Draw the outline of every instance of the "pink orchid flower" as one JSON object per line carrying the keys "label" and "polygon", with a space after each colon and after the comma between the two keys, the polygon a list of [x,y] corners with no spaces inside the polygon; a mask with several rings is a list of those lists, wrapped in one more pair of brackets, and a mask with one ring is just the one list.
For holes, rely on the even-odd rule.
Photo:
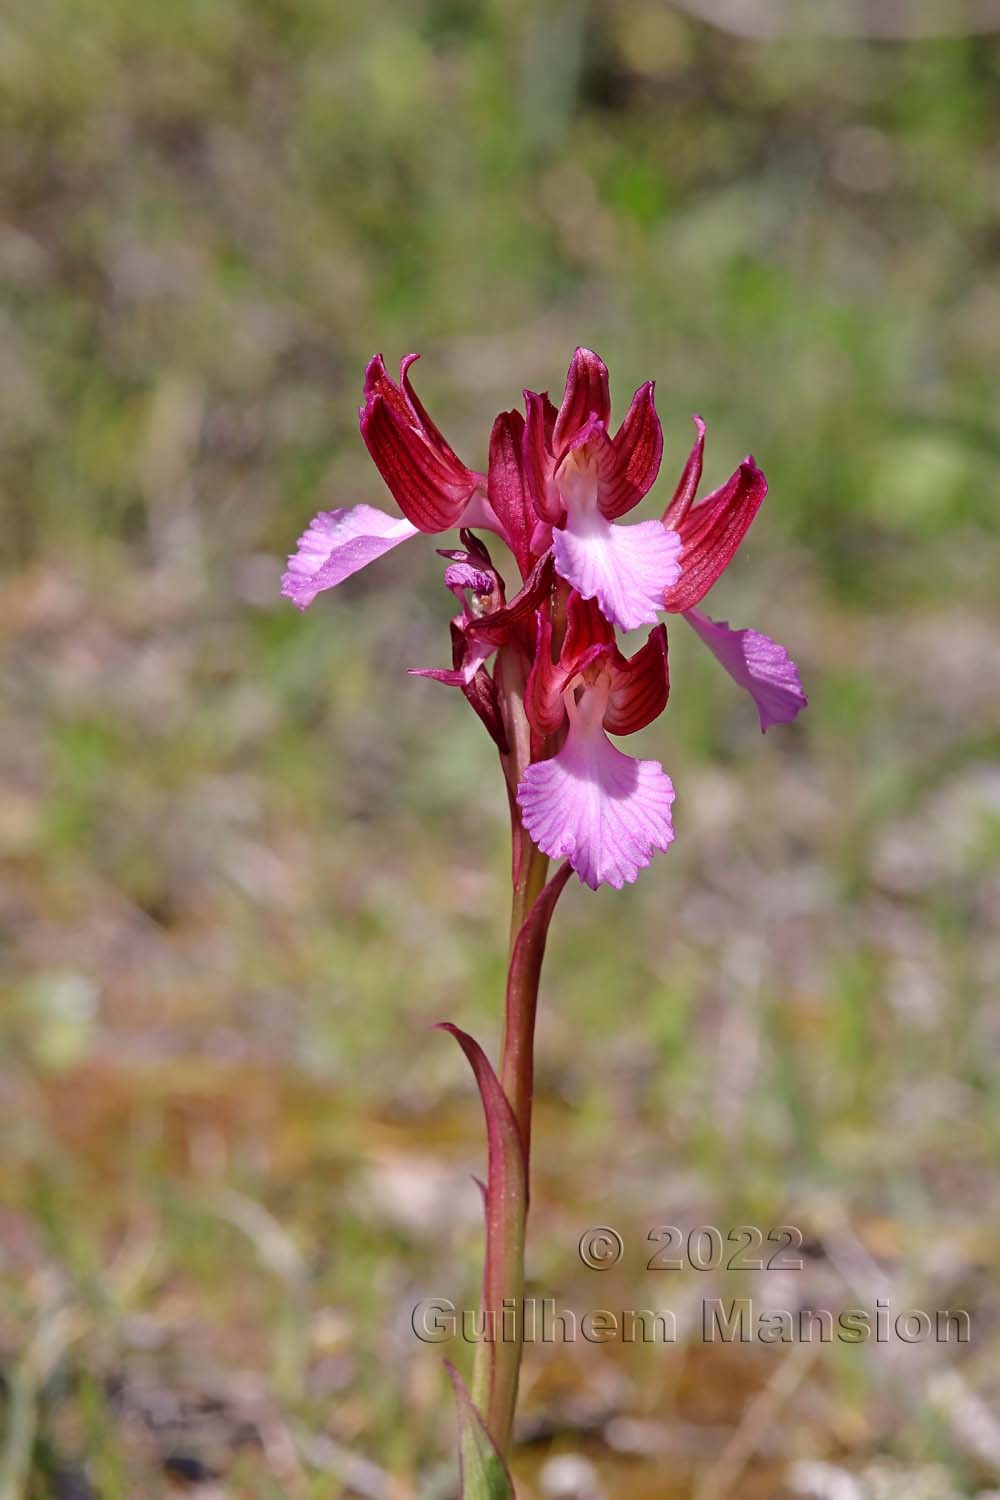
{"label": "pink orchid flower", "polygon": [[304,611],[320,591],[332,588],[418,532],[439,532],[464,523],[500,530],[486,498],[486,476],[465,466],[453,451],[416,396],[407,371],[419,355],[410,353],[401,360],[399,384],[389,378],[381,355],[374,356],[366,369],[363,406],[360,411],[361,434],[381,475],[404,515],[398,519],[368,505],[319,512],[301,538],[282,581],[282,593]]}
{"label": "pink orchid flower", "polygon": [[791,722],[808,703],[795,664],[784,647],[756,630],[731,628],[726,621],[715,621],[695,608],[727,569],[767,494],[767,479],[749,455],[725,484],[694,505],[702,473],[706,424],[695,416],[696,438],[674,495],[663,516],[663,524],[678,536],[682,545],[680,579],[664,591],[663,604],[668,612],[681,613],[735,681],[750,693],[757,707],[762,733],[775,724]]}
{"label": "pink orchid flower", "polygon": [[550,529],[556,570],[584,599],[596,599],[607,619],[624,631],[658,620],[664,592],[680,578],[681,539],[657,519],[627,526],[614,524],[641,501],[656,479],[662,452],[662,431],[653,400],[654,382],[647,382],[636,391],[627,415],[613,438],[608,431],[611,410],[608,371],[602,360],[591,349],[577,348],[569,368],[562,402],[557,412],[546,395],[526,391],[525,468],[530,476],[539,520]]}
{"label": "pink orchid flower", "polygon": [[650,863],[655,851],[666,850],[674,838],[671,809],[675,794],[671,781],[657,761],[633,759],[616,748],[606,736],[631,734],[648,725],[665,707],[669,692],[666,627],[657,625],[642,648],[627,660],[616,646],[612,629],[595,607],[574,591],[569,598],[567,631],[557,663],[552,663],[552,624],[540,614],[538,644],[524,702],[532,728],[542,736],[563,738],[555,755],[527,766],[517,796],[526,828],[542,852],[553,857],[566,857],[580,878],[594,890],[603,882],[620,889]]}
{"label": "pink orchid flower", "polygon": [[365,504],[318,513],[299,539],[297,552],[289,557],[281,592],[304,611],[320,592],[336,586],[406,540],[420,534],[474,526],[499,534],[512,551],[525,579],[549,542],[533,552],[531,540],[537,529],[537,516],[524,482],[522,463],[524,419],[514,410],[498,415],[490,440],[490,476],[464,466],[420,403],[407,374],[418,354],[409,354],[401,360],[399,384],[389,378],[381,355],[374,356],[367,367],[360,419],[361,432],[371,457],[404,515],[400,519]]}

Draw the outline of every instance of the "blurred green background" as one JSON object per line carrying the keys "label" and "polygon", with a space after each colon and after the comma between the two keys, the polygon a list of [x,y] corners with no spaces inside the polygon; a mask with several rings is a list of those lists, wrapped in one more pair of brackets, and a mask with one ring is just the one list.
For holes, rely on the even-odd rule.
{"label": "blurred green background", "polygon": [[[284,555],[318,507],[388,501],[355,425],[365,359],[419,348],[418,390],[465,460],[482,467],[490,420],[527,385],[559,392],[573,345],[592,344],[610,365],[617,414],[641,379],[655,376],[666,441],[662,501],[704,414],[712,485],[751,448],[770,478],[771,496],[709,610],[789,644],[812,700],[798,724],[760,737],[752,707],[680,626],[672,630],[672,705],[641,742],[675,778],[677,843],[630,891],[567,889],[553,932],[541,1020],[531,1290],[576,1308],[671,1307],[682,1331],[675,1347],[535,1347],[526,1363],[516,1474],[524,1500],[724,1500],[728,1496],[951,1500],[1000,1486],[1000,1297],[997,1046],[1000,1041],[1000,714],[997,368],[1000,351],[1000,45],[985,5],[808,6],[656,0],[531,5],[515,0],[350,4],[343,0],[9,0],[0,19],[0,481],[3,490],[0,1115],[0,1499],[449,1497],[453,1417],[438,1354],[410,1332],[410,1308],[424,1295],[473,1304],[479,1275],[482,1125],[461,1056],[427,1024],[448,1016],[496,1051],[506,917],[506,806],[491,744],[459,698],[403,669],[445,662],[449,606],[431,544],[414,543],[300,614],[277,596]],[[699,1302],[748,1290],[737,1272],[646,1272],[651,1227],[801,1226],[806,1268],[752,1279],[758,1306],[968,1308],[970,1345],[705,1346]],[[593,1224],[617,1226],[626,1254],[614,1272],[586,1271],[575,1245]]]}

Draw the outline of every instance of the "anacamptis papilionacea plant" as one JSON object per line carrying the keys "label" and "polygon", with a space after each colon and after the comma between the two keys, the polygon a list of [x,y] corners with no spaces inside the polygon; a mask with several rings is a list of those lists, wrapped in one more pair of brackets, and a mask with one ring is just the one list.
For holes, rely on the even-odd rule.
{"label": "anacamptis papilionacea plant", "polygon": [[[300,608],[412,536],[458,530],[459,546],[443,548],[445,585],[459,603],[451,624],[451,668],[412,671],[461,690],[496,745],[507,789],[512,829],[512,914],[504,1028],[498,1073],[473,1038],[447,1023],[473,1068],[485,1110],[488,1138],[483,1328],[498,1328],[504,1298],[521,1305],[532,1107],[534,1021],[546,935],[556,902],[572,871],[594,891],[604,882],[620,889],[672,843],[673,783],[657,761],[631,758],[610,741],[645,728],[665,710],[669,692],[667,633],[660,613],[682,615],[728,673],[754,699],[762,730],[793,720],[806,703],[795,665],[784,648],[760,633],[710,618],[697,608],[730,562],[766,495],[765,476],[749,456],[720,488],[698,501],[706,426],[695,417],[696,437],[675,491],[659,519],[621,523],[653,486],[661,462],[662,434],[651,381],[640,386],[618,431],[611,435],[608,369],[595,353],[580,347],[573,357],[558,410],[544,393],[524,392],[525,412],[503,411],[492,424],[486,473],[465,467],[426,412],[408,378],[415,354],[402,359],[398,384],[377,355],[367,367],[359,426],[368,451],[404,516],[399,519],[366,505],[320,512],[305,531],[283,577],[283,593]],[[460,1416],[460,1454],[464,1496],[512,1496],[507,1469],[522,1343],[486,1338],[477,1347],[470,1395],[454,1373]],[[521,583],[510,598],[483,536],[500,537],[518,569]],[[629,658],[620,650],[615,633],[652,625],[647,641]],[[563,861],[549,879],[549,859]]]}

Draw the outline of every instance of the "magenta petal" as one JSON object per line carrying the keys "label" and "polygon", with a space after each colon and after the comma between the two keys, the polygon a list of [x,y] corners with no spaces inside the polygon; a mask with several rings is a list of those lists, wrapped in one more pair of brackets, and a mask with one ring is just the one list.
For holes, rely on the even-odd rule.
{"label": "magenta petal", "polygon": [[668,509],[665,524],[674,526],[683,543],[683,571],[678,585],[666,592],[663,603],[666,610],[673,613],[682,613],[695,607],[714,585],[734,556],[767,493],[766,477],[749,456],[726,483],[699,503],[681,512],[682,506],[675,512],[673,505]]}
{"label": "magenta petal", "polygon": [[361,414],[361,432],[371,457],[400,508],[422,532],[433,533],[448,530],[458,522],[480,480],[479,476],[457,462],[450,464],[424,439],[419,430],[403,419],[396,405],[380,395],[371,396]]}
{"label": "magenta petal", "polygon": [[696,438],[684,467],[671,501],[662,518],[666,525],[677,528],[685,517],[695,498],[702,476],[706,430],[706,425],[701,417],[695,413],[692,419],[696,428]]}
{"label": "magenta petal", "polygon": [[435,668],[421,669],[411,667],[407,669],[408,675],[431,680],[450,686],[461,687],[466,686],[466,677],[461,669],[439,669]]}
{"label": "magenta petal", "polygon": [[602,513],[609,519],[616,519],[638,504],[655,482],[661,461],[663,442],[661,424],[654,405],[654,382],[648,381],[636,391],[628,413],[611,445],[613,460],[599,485],[599,503]]}
{"label": "magenta petal", "polygon": [[784,647],[766,636],[751,629],[733,629],[724,621],[715,621],[695,610],[688,610],[684,617],[734,680],[751,694],[757,707],[762,733],[774,724],[791,722],[806,705],[808,700],[802,688],[796,665]]}
{"label": "magenta petal", "polygon": [[531,541],[537,519],[524,464],[524,420],[518,411],[508,411],[497,415],[490,438],[487,490],[490,506],[503,528],[501,533],[513,552],[522,576],[527,578],[532,566]]}
{"label": "magenta petal", "polygon": [[634,733],[651,723],[665,709],[669,693],[668,645],[665,626],[661,623],[651,631],[646,644],[627,660],[617,653],[611,671],[611,687],[603,725],[610,734],[623,735]]}
{"label": "magenta petal", "polygon": [[466,634],[466,651],[462,667],[462,675],[465,683],[470,684],[480,669],[489,659],[497,648],[495,644],[481,637],[473,636]]}
{"label": "magenta petal", "polygon": [[[525,390],[526,421],[523,436],[523,468],[526,484],[540,523],[550,524],[561,520],[563,508],[554,479],[555,464],[552,452],[552,436],[557,413],[546,393],[541,394]],[[532,550],[536,554],[541,550],[533,535]]]}
{"label": "magenta petal", "polygon": [[403,518],[394,518],[373,507],[360,505],[353,508],[320,512],[300,538],[297,552],[289,557],[287,570],[282,579],[282,595],[291,599],[299,609],[305,610],[319,592],[335,586],[405,540],[417,534],[419,529]]}
{"label": "magenta petal", "polygon": [[666,529],[659,520],[627,525],[610,523],[595,510],[571,506],[564,529],[553,531],[555,570],[586,599],[595,598],[607,619],[625,631],[646,623],[655,623],[663,606],[664,592],[676,583],[681,574],[681,542],[677,533]]}
{"label": "magenta petal", "polygon": [[666,850],[674,838],[671,813],[675,790],[658,762],[632,759],[613,746],[599,726],[580,722],[571,726],[567,740],[555,758],[529,765],[517,794],[525,825],[539,848],[552,857],[566,857],[582,881],[595,890],[603,882],[620,889],[625,882],[632,883],[658,850]]}
{"label": "magenta petal", "polygon": [[595,351],[579,346],[575,351],[568,372],[563,398],[555,421],[552,440],[554,453],[557,458],[561,457],[580,429],[592,416],[607,424],[611,410],[608,369]]}

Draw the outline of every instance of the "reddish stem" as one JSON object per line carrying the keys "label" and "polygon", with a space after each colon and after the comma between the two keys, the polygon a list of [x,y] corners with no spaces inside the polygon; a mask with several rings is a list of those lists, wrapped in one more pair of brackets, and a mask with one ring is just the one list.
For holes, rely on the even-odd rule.
{"label": "reddish stem", "polygon": [[513,939],[507,979],[504,1034],[501,1054],[500,1081],[510,1103],[521,1134],[527,1168],[530,1161],[531,1125],[533,1084],[534,1034],[539,984],[549,925],[557,902],[571,872],[568,863],[564,863],[548,883],[543,885],[548,859],[532,849],[525,883],[528,912],[519,925]]}
{"label": "reddish stem", "polygon": [[[544,753],[545,746],[531,731],[523,704],[529,656],[514,640],[499,652],[495,678],[509,749],[501,758],[508,788],[512,827],[512,912],[504,1029],[498,1080],[516,1125],[523,1164],[523,1196],[500,1203],[488,1192],[486,1219],[487,1247],[483,1297],[484,1328],[495,1322],[498,1338],[477,1345],[473,1379],[473,1395],[501,1456],[508,1453],[513,1423],[523,1343],[522,1315],[526,1218],[529,1194],[529,1160],[533,1090],[533,1049],[538,990],[548,929],[557,902],[571,871],[565,863],[546,884],[549,859],[534,845],[521,820],[516,793],[526,767]],[[504,1339],[510,1320],[503,1320],[504,1305],[514,1309],[514,1339]]]}

